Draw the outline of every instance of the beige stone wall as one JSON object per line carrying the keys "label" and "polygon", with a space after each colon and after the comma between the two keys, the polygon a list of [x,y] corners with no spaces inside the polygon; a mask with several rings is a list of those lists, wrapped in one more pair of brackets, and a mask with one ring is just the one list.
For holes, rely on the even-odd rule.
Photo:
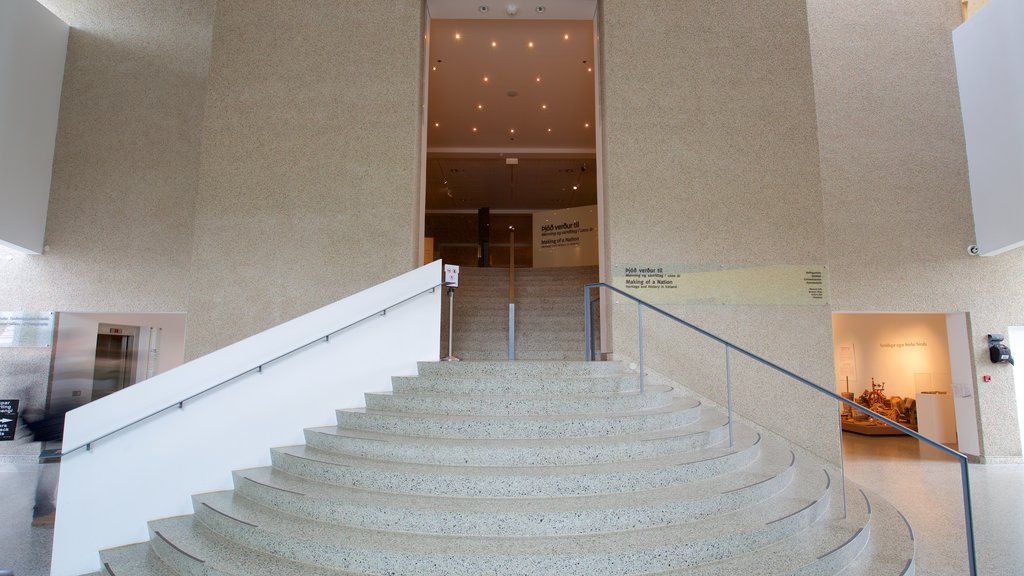
{"label": "beige stone wall", "polygon": [[[950,31],[962,22],[957,3],[940,3],[924,0],[879,3],[812,0],[808,3],[815,81],[823,195],[833,301],[835,311],[968,312],[975,361],[976,395],[980,415],[982,451],[986,460],[1011,459],[1022,455],[1012,374],[1009,365],[994,366],[988,362],[985,334],[1007,331],[1007,326],[1024,324],[1024,294],[1019,287],[1024,274],[1024,251],[1018,250],[990,258],[969,257],[967,247],[975,241],[966,160]],[[992,383],[980,383],[983,373],[993,375]]]}
{"label": "beige stone wall", "polygon": [[192,249],[193,204],[198,171],[199,146],[213,10],[213,0],[156,0],[145,2],[46,0],[42,3],[71,25],[45,240],[48,249],[44,256],[0,259],[0,309],[147,312],[179,312],[187,310],[187,281]]}
{"label": "beige stone wall", "polygon": [[[826,263],[810,51],[804,2],[735,1],[687,3],[664,0],[606,0],[603,4],[603,78],[608,265],[642,264],[703,266],[820,265]],[[830,309],[826,306],[671,306],[672,312],[824,386],[832,388]],[[731,360],[736,409],[743,415],[788,436],[824,456],[837,458],[837,406],[733,355]],[[646,361],[655,369],[724,404],[724,350],[649,321]],[[615,351],[635,358],[635,310],[626,306],[615,315]]]}
{"label": "beige stone wall", "polygon": [[63,94],[44,256],[0,259],[0,309],[188,313],[188,357],[195,357],[389,278],[416,265],[422,8],[420,0],[383,4],[367,0],[294,5],[277,2],[186,1],[80,2],[45,0],[45,5],[72,25]]}
{"label": "beige stone wall", "polygon": [[200,355],[394,276],[417,265],[418,160],[422,9],[420,0],[320,2],[295,5],[274,0],[220,0],[217,7],[203,135],[201,176],[196,205],[196,218],[188,310],[188,358]]}

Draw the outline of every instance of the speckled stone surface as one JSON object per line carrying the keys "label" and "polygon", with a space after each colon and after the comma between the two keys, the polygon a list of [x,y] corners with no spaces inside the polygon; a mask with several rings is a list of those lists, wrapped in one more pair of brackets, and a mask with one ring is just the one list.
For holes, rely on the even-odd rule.
{"label": "speckled stone surface", "polygon": [[[617,363],[528,362],[521,365],[494,363],[431,364],[420,366],[432,388],[444,380],[484,383],[481,391],[459,393],[448,402],[439,390],[424,391],[411,378],[395,396],[424,399],[403,406],[401,412],[382,412],[372,405],[359,413],[341,411],[339,415],[366,417],[363,431],[349,426],[355,421],[339,416],[339,426],[307,430],[310,445],[273,448],[272,466],[236,471],[235,489],[193,496],[194,516],[151,521],[151,544],[104,552],[104,558],[134,574],[252,574],[367,575],[498,574],[521,575],[590,574],[606,576],[633,574],[837,574],[849,565],[883,574],[913,547],[906,523],[893,511],[884,522],[871,513],[873,502],[857,486],[841,482],[837,472],[825,461],[763,429],[734,420],[731,438],[723,414],[687,395],[675,385],[651,384],[647,391],[608,392],[608,380],[617,387],[623,366]],[[672,404],[651,409],[644,404],[612,406],[620,412],[590,413],[611,398],[656,398],[676,391]],[[694,420],[650,420],[651,429],[621,428],[622,419],[695,412]],[[589,395],[579,382],[560,392],[544,380],[567,384],[571,377],[595,384]],[[875,533],[898,544],[894,549],[873,539]],[[475,425],[480,439],[459,432]],[[525,430],[531,433],[521,440],[507,437]],[[473,415],[475,407],[496,413]],[[396,418],[407,428],[396,431]]]}
{"label": "speckled stone surface", "polygon": [[310,428],[305,431],[306,445],[326,451],[387,461],[449,465],[498,466],[507,465],[532,466],[553,466],[627,461],[671,455],[716,445],[728,437],[727,423],[724,415],[702,410],[700,420],[677,428],[619,436],[597,436],[577,438],[521,439],[459,439],[421,438],[335,427]]}
{"label": "speckled stone surface", "polygon": [[[1021,438],[1016,409],[1016,385],[1010,366],[988,363],[986,334],[1024,325],[1024,291],[1004,289],[1024,276],[1024,251],[1016,249],[994,257],[973,257],[966,248],[976,242],[951,31],[962,23],[960,4],[914,0],[877,5],[868,11],[852,4],[813,0],[807,3],[820,146],[822,191],[834,310],[845,312],[967,312],[975,380],[963,383],[973,389],[979,418],[982,455],[995,461],[1021,456]],[[993,378],[983,383],[985,373]]]}
{"label": "speckled stone surface", "polygon": [[[515,314],[516,358],[520,360],[581,360],[584,352],[582,286],[598,280],[598,267],[575,267],[571,268],[520,268],[516,270]],[[508,360],[509,293],[507,269],[463,267],[454,310],[454,356],[470,360]],[[446,299],[443,304],[441,347],[443,355],[448,349],[448,303]]]}

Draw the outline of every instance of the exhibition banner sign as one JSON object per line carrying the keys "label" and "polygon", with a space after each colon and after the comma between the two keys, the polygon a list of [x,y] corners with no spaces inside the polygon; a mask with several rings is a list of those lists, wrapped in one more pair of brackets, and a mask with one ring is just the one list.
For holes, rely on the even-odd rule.
{"label": "exhibition banner sign", "polygon": [[551,211],[533,213],[533,267],[538,268],[557,267],[598,266],[598,238],[597,205]]}
{"label": "exhibition banner sign", "polygon": [[36,312],[8,311],[0,311],[0,347],[47,347],[52,346],[54,325],[54,313],[46,311]]}
{"label": "exhibition banner sign", "polygon": [[613,286],[652,304],[756,305],[802,305],[819,306],[828,304],[827,267],[818,265],[807,266],[785,265],[738,267],[698,267],[678,265],[659,265],[638,264],[634,265],[616,265],[613,269]]}

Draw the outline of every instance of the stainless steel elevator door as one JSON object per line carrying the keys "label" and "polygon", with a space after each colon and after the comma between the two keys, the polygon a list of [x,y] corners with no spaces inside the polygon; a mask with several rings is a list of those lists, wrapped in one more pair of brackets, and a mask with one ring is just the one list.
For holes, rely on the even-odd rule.
{"label": "stainless steel elevator door", "polygon": [[134,384],[136,369],[132,335],[122,335],[99,334],[97,340],[92,395],[91,400],[96,400],[117,391]]}

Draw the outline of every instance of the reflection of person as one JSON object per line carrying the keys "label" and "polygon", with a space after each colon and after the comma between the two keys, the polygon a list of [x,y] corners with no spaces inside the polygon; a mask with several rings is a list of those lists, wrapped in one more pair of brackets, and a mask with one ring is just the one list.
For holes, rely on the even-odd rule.
{"label": "reflection of person", "polygon": [[33,442],[58,442],[63,439],[63,413],[45,414],[41,410],[31,408],[22,413],[22,419],[27,427],[32,431],[32,438]]}
{"label": "reflection of person", "polygon": [[25,425],[31,432],[33,440],[38,442],[61,441],[63,436],[65,414],[60,412],[45,414],[40,410],[31,408],[22,412],[22,419]]}
{"label": "reflection of person", "polygon": [[[59,460],[40,457],[39,473],[37,482],[32,524],[36,526],[41,525],[52,525],[55,517],[55,496],[59,473]],[[22,415],[22,419],[27,427],[31,432],[33,440],[38,442],[61,441],[63,436],[64,422],[64,412],[45,414],[40,409],[28,409]]]}

